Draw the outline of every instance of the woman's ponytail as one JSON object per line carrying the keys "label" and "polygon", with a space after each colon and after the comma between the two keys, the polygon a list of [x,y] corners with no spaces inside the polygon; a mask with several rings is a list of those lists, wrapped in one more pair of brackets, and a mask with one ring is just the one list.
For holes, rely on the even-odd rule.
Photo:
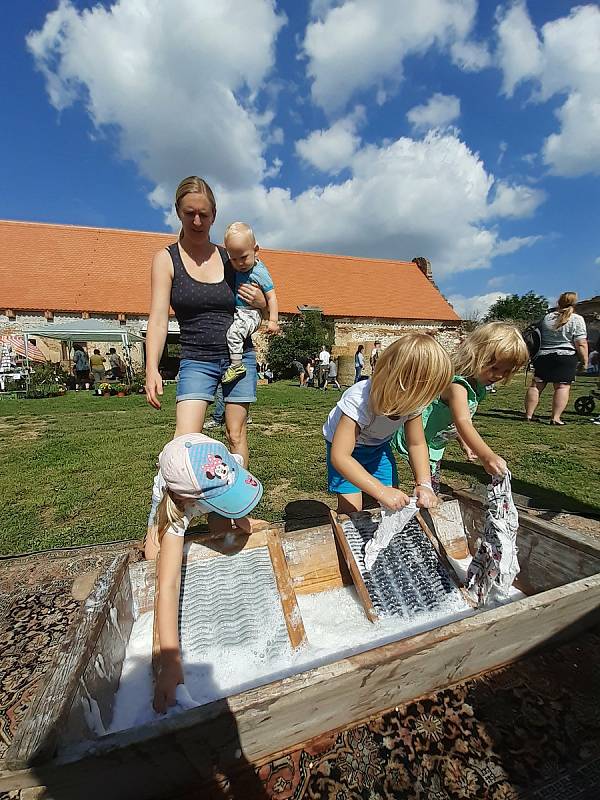
{"label": "woman's ponytail", "polygon": [[569,320],[574,312],[574,307],[577,301],[577,294],[574,292],[565,292],[560,295],[557,304],[559,313],[554,328],[558,329],[564,326]]}

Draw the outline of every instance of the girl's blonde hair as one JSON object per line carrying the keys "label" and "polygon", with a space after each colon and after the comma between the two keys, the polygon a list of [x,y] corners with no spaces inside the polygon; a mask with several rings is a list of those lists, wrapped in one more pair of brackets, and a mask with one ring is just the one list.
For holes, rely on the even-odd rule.
{"label": "girl's blonde hair", "polygon": [[577,302],[577,294],[574,292],[563,292],[558,299],[557,306],[559,310],[559,315],[553,328],[557,329],[565,325],[571,317],[574,312],[574,307]]}
{"label": "girl's blonde hair", "polygon": [[528,351],[522,335],[516,326],[503,322],[497,321],[487,323],[479,326],[466,336],[453,355],[454,373],[467,378],[476,378],[486,369],[498,362],[505,361],[512,365],[510,372],[502,382],[507,383],[519,369],[526,365],[529,359]]}
{"label": "girl's blonde hair", "polygon": [[404,416],[422,409],[435,399],[449,384],[453,375],[450,357],[443,347],[428,333],[412,332],[403,335],[387,348],[378,359],[373,375],[370,396],[371,409],[376,415],[395,416]]}
{"label": "girl's blonde hair", "polygon": [[[205,196],[208,200],[211,206],[213,215],[215,219],[217,210],[214,194],[210,186],[203,178],[196,176],[189,176],[182,180],[178,186],[175,193],[175,209],[179,212],[179,207],[183,198],[190,193],[197,193]],[[183,237],[183,227],[179,235],[180,241]]]}
{"label": "girl's blonde hair", "polygon": [[169,490],[165,489],[164,493],[157,507],[151,534],[160,548],[166,530],[173,524],[178,525],[183,519],[185,514],[184,510],[174,499]]}

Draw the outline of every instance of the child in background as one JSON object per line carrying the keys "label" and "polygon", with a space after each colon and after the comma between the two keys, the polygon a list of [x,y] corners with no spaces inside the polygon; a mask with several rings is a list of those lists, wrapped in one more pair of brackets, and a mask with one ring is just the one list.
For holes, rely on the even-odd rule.
{"label": "child in background", "polygon": [[332,357],[329,364],[328,371],[327,379],[325,385],[325,391],[330,383],[333,385],[341,392],[341,387],[339,383],[337,378],[338,372],[337,359]]}
{"label": "child in background", "polygon": [[244,375],[246,370],[242,362],[244,343],[260,326],[262,319],[261,312],[249,306],[238,294],[239,287],[246,283],[256,283],[263,291],[267,301],[269,316],[267,331],[269,335],[279,333],[278,314],[278,303],[272,279],[266,267],[257,257],[259,248],[251,227],[241,222],[234,222],[228,226],[223,237],[230,261],[236,272],[236,281],[235,288],[236,304],[233,322],[227,333],[227,341],[231,363],[223,375],[222,384],[231,383]]}
{"label": "child in background", "polygon": [[[500,381],[506,384],[514,374],[528,362],[528,353],[525,343],[518,329],[513,325],[502,322],[492,322],[480,326],[468,335],[458,347],[453,357],[454,375],[450,384],[423,412],[423,422],[435,492],[439,493],[440,465],[448,441],[457,438],[461,447],[470,461],[479,460],[488,474],[503,476],[507,471],[507,463],[488,446],[473,426],[472,419],[481,401],[486,395],[486,387]],[[393,444],[403,458],[409,457],[408,442],[401,429],[394,437]]]}
{"label": "child in background", "polygon": [[231,454],[223,444],[202,434],[193,433],[179,436],[167,444],[159,456],[160,469],[154,484],[161,495],[151,520],[151,531],[160,548],[159,591],[157,607],[160,648],[160,662],[153,703],[155,710],[162,714],[175,703],[176,686],[184,682],[179,643],[178,616],[184,535],[192,518],[212,511],[235,521],[241,532],[251,533],[253,522],[247,516],[260,500],[263,490],[261,483],[242,467],[241,456]]}
{"label": "child in background", "polygon": [[421,409],[426,406],[446,388],[452,377],[452,367],[449,355],[430,335],[423,333],[407,333],[392,344],[379,356],[373,377],[356,383],[344,392],[323,427],[327,450],[328,488],[338,496],[338,513],[349,513],[362,510],[362,492],[369,494],[387,509],[398,510],[409,504],[410,497],[397,488],[397,472],[389,441],[399,429],[404,429],[409,451],[409,457],[415,480],[415,494],[418,507],[429,507],[438,504],[432,489],[427,446],[421,420]]}

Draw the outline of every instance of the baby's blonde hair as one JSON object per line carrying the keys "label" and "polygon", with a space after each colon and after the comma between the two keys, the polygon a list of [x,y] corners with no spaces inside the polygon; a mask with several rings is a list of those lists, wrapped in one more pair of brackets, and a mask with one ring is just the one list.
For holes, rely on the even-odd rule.
{"label": "baby's blonde hair", "polygon": [[476,378],[486,369],[498,362],[503,361],[509,362],[513,367],[501,383],[508,383],[517,371],[526,365],[529,359],[528,350],[519,329],[514,325],[498,321],[487,323],[479,326],[469,333],[456,350],[453,356],[453,361],[455,374],[468,378]]}
{"label": "baby's blonde hair", "polygon": [[435,399],[449,384],[453,375],[450,357],[443,347],[429,334],[420,332],[411,332],[403,335],[392,344],[380,355],[373,374],[370,395],[371,410],[377,415],[394,416],[404,416],[422,409]]}
{"label": "baby's blonde hair", "polygon": [[245,223],[237,221],[232,223],[226,228],[223,241],[226,246],[228,240],[232,237],[238,235],[244,235],[248,236],[253,246],[256,244],[256,239],[252,227]]}

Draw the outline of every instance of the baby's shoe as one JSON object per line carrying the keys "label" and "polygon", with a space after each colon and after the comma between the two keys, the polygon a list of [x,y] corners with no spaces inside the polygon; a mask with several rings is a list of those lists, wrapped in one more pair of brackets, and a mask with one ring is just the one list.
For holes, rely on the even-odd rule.
{"label": "baby's shoe", "polygon": [[222,384],[227,384],[233,382],[238,379],[242,377],[246,374],[246,369],[242,362],[234,364],[232,364],[229,366],[223,375],[221,381]]}

